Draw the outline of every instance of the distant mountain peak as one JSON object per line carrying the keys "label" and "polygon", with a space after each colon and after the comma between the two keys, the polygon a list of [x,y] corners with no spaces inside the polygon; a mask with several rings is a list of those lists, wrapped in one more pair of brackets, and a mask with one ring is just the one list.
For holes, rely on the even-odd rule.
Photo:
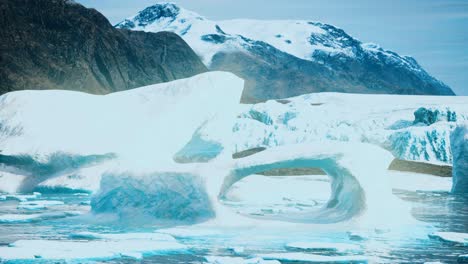
{"label": "distant mountain peak", "polygon": [[212,21],[172,3],[161,3],[142,10],[137,15],[120,22],[116,27],[150,32],[171,31],[181,36],[192,47],[208,68],[215,70],[231,71],[246,80],[246,89],[243,96],[243,102],[254,102],[300,95],[305,93],[330,91],[335,92],[372,93],[454,95],[453,91],[445,84],[431,76],[411,57],[403,56],[372,43],[364,43],[348,34],[342,29],[325,23],[302,20],[270,20],[236,19],[221,21]]}
{"label": "distant mountain peak", "polygon": [[114,26],[125,29],[144,28],[154,23],[160,23],[163,21],[167,24],[175,21],[179,16],[182,23],[188,18],[196,18],[202,21],[204,18],[197,14],[193,12],[186,10],[182,8],[176,4],[171,2],[161,2],[145,8],[136,15],[130,18],[126,19],[119,23]]}

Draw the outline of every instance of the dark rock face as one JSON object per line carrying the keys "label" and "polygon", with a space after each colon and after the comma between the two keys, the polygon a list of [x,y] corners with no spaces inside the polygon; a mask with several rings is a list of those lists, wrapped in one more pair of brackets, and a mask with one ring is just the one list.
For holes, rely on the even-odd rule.
{"label": "dark rock face", "polygon": [[0,94],[10,91],[28,89],[59,89],[74,90],[98,94],[103,94],[192,76],[207,71],[205,67],[190,47],[177,34],[166,32],[148,33],[114,28],[103,15],[93,9],[86,8],[81,5],[68,0],[0,0]]}
{"label": "dark rock face", "polygon": [[330,92],[382,94],[435,95],[454,95],[453,91],[446,85],[431,76],[426,72],[413,60],[409,58],[404,58],[406,63],[413,63],[416,70],[412,70],[406,65],[402,65],[400,61],[393,60],[386,54],[372,53],[362,49],[359,43],[349,40],[346,45],[355,45],[353,49],[356,56],[351,57],[338,54],[332,55],[328,53],[315,51],[314,60],[303,60],[281,51],[266,43],[259,41],[248,40],[252,44],[246,52],[217,53],[213,58],[210,69],[228,71],[232,72],[246,80],[242,101],[246,103],[253,103],[273,99],[285,98],[315,92]]}

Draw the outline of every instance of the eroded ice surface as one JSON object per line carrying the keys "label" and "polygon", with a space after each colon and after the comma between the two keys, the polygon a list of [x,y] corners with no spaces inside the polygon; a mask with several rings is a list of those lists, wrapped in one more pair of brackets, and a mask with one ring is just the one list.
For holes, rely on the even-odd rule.
{"label": "eroded ice surface", "polygon": [[453,155],[453,186],[452,191],[456,193],[468,193],[468,122],[466,122],[458,126],[454,131],[451,136],[451,143]]}
{"label": "eroded ice surface", "polygon": [[[261,146],[266,147],[327,140],[369,142],[380,146],[391,151],[396,158],[442,164],[451,164],[452,158],[450,147],[450,133],[458,123],[468,119],[468,97],[405,96],[391,95],[365,95],[330,93],[318,93],[300,96],[288,99],[286,104],[273,100],[249,106],[239,115],[234,130],[236,152]],[[437,111],[441,113],[452,113],[456,118],[442,118],[443,114],[437,119],[421,117],[418,111],[422,107],[429,110],[425,112],[429,114]],[[428,118],[432,122],[422,122]]]}

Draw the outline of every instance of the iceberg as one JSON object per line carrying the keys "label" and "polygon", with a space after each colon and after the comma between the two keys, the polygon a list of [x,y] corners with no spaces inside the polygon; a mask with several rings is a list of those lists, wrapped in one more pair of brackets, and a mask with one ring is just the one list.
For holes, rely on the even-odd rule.
{"label": "iceberg", "polygon": [[[280,101],[274,100],[247,106],[238,117],[234,127],[234,150],[238,152],[254,148],[327,141],[361,142],[375,144],[388,150],[398,159],[452,165],[452,155],[450,147],[450,134],[457,124],[468,120],[468,97],[409,96],[399,95],[374,95],[327,93],[318,93],[299,96]],[[430,113],[440,113],[435,117],[429,117]]]}
{"label": "iceberg", "polygon": [[231,171],[224,179],[218,197],[223,198],[235,183],[250,175],[271,169],[286,168],[309,167],[319,168],[327,173],[331,181],[331,196],[325,205],[316,211],[304,213],[289,213],[285,219],[279,216],[269,216],[270,219],[302,223],[334,223],[348,220],[358,216],[364,216],[358,221],[365,223],[367,219],[375,223],[380,219],[384,219],[392,214],[392,210],[405,210],[392,194],[389,186],[386,169],[392,160],[392,155],[379,147],[368,144],[330,141],[317,144],[300,144],[271,148],[251,156],[236,161]]}
{"label": "iceberg", "polygon": [[176,172],[160,173],[139,174],[135,175],[130,173],[116,174],[108,174],[104,175],[101,181],[101,187],[99,191],[93,198],[91,204],[93,213],[105,213],[116,214],[122,222],[125,218],[134,222],[141,218],[143,222],[153,219],[186,222],[196,222],[208,219],[214,216],[214,210],[204,183],[202,178],[198,175],[191,173]]}
{"label": "iceberg", "polygon": [[229,159],[193,166],[180,165],[179,171],[138,174],[125,173],[105,175],[101,182],[101,189],[93,198],[91,206],[94,213],[113,213],[118,215],[120,220],[130,219],[135,222],[139,215],[148,221],[150,219],[190,223],[194,223],[214,218],[221,224],[236,222],[240,224],[239,218],[233,218],[233,214],[222,202],[233,185],[247,176],[271,169],[303,167],[318,167],[327,173],[331,180],[331,195],[326,204],[316,210],[305,213],[290,213],[286,216],[270,215],[266,219],[302,223],[335,223],[360,217],[359,224],[376,224],[394,214],[395,210],[406,210],[392,194],[388,182],[386,170],[393,158],[390,153],[376,146],[361,143],[323,142],[319,144],[303,144],[275,147],[245,158],[235,160]]}
{"label": "iceberg", "polygon": [[453,156],[453,183],[452,192],[457,193],[468,193],[468,121],[466,123],[457,127],[454,131],[451,136],[451,144]]}
{"label": "iceberg", "polygon": [[[6,94],[0,97],[0,148],[2,152],[0,158],[1,172],[23,175],[15,180],[18,184],[5,190],[9,192],[26,192],[34,189],[40,184],[51,189],[55,186],[93,191],[99,188],[100,176],[110,168],[119,167],[130,170],[134,168],[143,170],[154,165],[170,167],[175,163],[173,156],[184,148],[191,138],[196,138],[192,133],[211,119],[214,127],[218,123],[228,122],[232,124],[237,110],[243,86],[243,80],[230,73],[220,72],[209,72],[189,78],[101,96],[69,91],[19,91]],[[230,127],[217,129],[224,135],[229,133]],[[229,151],[230,145],[224,145],[223,150]],[[210,155],[218,156],[220,150]],[[11,181],[14,176],[7,176]],[[232,119],[224,118],[232,115]]]}

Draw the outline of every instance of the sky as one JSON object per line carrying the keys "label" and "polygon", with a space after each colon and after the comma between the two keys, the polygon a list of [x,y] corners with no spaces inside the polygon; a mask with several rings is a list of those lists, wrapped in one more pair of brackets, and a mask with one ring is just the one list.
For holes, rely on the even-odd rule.
{"label": "sky", "polygon": [[[318,21],[334,25],[343,29],[352,36],[364,42],[371,42],[376,43],[386,49],[394,51],[402,55],[409,55],[413,57],[432,75],[450,86],[457,95],[468,95],[468,0],[357,0],[351,1],[345,0],[225,0],[171,0],[184,8],[194,11],[212,20],[219,20],[239,18],[264,19],[292,19]],[[75,0],[86,6],[95,8],[105,15],[113,24],[135,14],[146,7],[159,2],[154,0]]]}

